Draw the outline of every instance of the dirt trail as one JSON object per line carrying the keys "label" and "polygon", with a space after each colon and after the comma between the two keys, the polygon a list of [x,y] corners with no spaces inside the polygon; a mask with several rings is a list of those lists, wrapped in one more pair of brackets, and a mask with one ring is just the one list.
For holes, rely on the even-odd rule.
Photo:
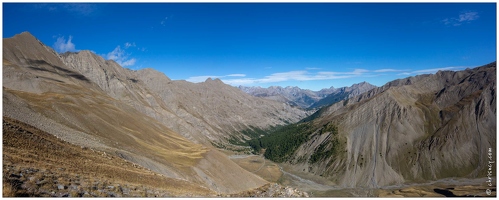
{"label": "dirt trail", "polygon": [[259,157],[263,159],[263,162],[262,165],[256,170],[252,172],[255,173],[259,171],[264,167],[266,163],[266,159],[261,156]]}

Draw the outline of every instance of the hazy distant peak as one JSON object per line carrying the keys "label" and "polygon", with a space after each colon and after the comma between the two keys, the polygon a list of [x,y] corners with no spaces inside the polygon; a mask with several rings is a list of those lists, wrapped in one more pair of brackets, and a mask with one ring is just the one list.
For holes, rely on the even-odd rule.
{"label": "hazy distant peak", "polygon": [[213,79],[210,77],[206,79],[205,82],[206,83],[220,83],[225,84],[218,78]]}

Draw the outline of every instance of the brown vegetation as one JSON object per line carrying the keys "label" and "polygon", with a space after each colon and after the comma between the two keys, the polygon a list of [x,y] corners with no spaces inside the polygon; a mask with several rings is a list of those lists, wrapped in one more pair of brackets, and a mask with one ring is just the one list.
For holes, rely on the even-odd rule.
{"label": "brown vegetation", "polygon": [[280,171],[279,166],[271,161],[267,160],[262,157],[254,156],[249,156],[251,157],[231,159],[233,160],[233,161],[244,169],[257,175],[269,182],[278,182],[278,181],[282,175],[282,172]]}
{"label": "brown vegetation", "polygon": [[165,177],[138,165],[108,154],[84,147],[79,147],[63,141],[49,134],[16,120],[4,116],[3,123],[3,197],[14,196],[124,196],[210,196],[215,194],[210,190],[185,181]]}

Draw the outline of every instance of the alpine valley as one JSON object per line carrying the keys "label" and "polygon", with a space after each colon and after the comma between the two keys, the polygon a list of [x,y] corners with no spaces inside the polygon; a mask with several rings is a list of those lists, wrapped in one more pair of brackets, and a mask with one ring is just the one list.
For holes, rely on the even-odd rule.
{"label": "alpine valley", "polygon": [[[332,87],[318,91],[307,90],[296,87],[235,87],[225,84],[219,79],[208,78],[205,82],[197,83],[170,79],[164,74],[153,69],[130,70],[87,50],[59,54],[26,31],[3,41],[3,196],[49,197],[243,197],[380,196],[436,196],[488,196],[489,152],[496,152],[497,119],[496,106],[496,62],[460,71],[443,71],[395,80],[379,87],[364,82],[341,88]],[[497,195],[494,188],[491,195]]]}

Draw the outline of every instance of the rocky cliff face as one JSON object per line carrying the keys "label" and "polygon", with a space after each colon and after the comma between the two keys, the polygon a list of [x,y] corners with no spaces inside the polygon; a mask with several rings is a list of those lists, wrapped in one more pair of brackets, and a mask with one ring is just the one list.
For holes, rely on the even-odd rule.
{"label": "rocky cliff face", "polygon": [[462,71],[441,71],[433,75],[424,75],[392,81],[381,87],[332,105],[321,110],[314,119],[308,122],[313,128],[308,140],[299,147],[290,162],[300,171],[305,171],[328,178],[345,187],[375,187],[412,182],[421,182],[450,177],[485,177],[488,163],[487,154],[489,148],[496,153],[496,62],[484,66]]}
{"label": "rocky cliff face", "polygon": [[[206,188],[217,193],[235,193],[264,185],[266,181],[244,170],[212,147],[194,143],[182,136],[193,137],[194,141],[225,133],[215,131],[229,124],[234,126],[233,130],[244,127],[245,123],[263,127],[273,123],[284,123],[278,120],[263,122],[254,115],[267,120],[272,115],[285,115],[293,111],[302,112],[281,103],[275,103],[251,97],[237,90],[213,80],[200,84],[184,84],[184,82],[172,82],[165,76],[152,70],[134,71],[123,69],[113,61],[107,61],[87,51],[74,54],[59,55],[26,32],[4,40],[3,53],[3,116],[18,120],[73,144],[101,151],[140,165],[170,178],[186,181],[193,185]],[[210,98],[222,98],[224,94],[233,102],[232,107],[224,104],[214,105],[221,102]],[[231,114],[246,110],[251,114],[238,117]],[[213,119],[199,115],[209,109],[213,110],[206,114]],[[188,96],[199,99],[186,102]],[[166,92],[158,95],[156,92],[165,88]],[[230,98],[232,94],[238,99]],[[292,115],[289,119],[298,118]],[[257,104],[261,107],[251,107]],[[157,79],[159,83],[152,83]],[[268,110],[259,112],[263,108]],[[245,100],[239,99],[250,97]]]}

